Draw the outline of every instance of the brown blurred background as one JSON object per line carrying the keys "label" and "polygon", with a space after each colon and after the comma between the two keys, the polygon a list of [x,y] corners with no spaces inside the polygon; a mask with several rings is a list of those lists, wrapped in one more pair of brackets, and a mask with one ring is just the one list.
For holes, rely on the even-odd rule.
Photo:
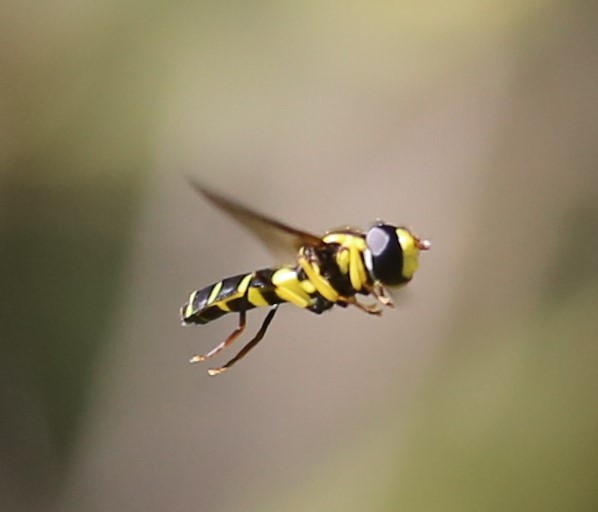
{"label": "brown blurred background", "polygon": [[[367,5],[338,2],[79,2],[66,0],[37,4],[3,1],[0,28],[0,510],[5,511],[506,511],[596,511],[598,502],[598,7],[591,1],[379,2]],[[288,307],[282,309],[263,343],[230,373],[214,379],[186,360],[219,342],[236,325],[233,316],[198,328],[181,328],[177,311],[190,292],[226,276],[273,264],[270,255],[242,229],[196,196],[186,183],[185,174],[286,222],[317,232],[345,223],[366,227],[376,218],[407,224],[434,242],[411,286],[398,295],[399,308],[378,319],[343,309],[320,317]],[[250,330],[256,330],[264,312],[250,314]]]}

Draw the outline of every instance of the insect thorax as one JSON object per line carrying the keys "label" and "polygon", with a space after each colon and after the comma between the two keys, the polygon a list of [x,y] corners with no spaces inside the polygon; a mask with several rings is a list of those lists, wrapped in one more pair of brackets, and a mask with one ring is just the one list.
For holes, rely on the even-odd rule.
{"label": "insect thorax", "polygon": [[[367,286],[372,284],[373,280],[365,262],[365,252],[367,248],[363,237],[350,234],[333,232],[325,236],[326,246],[322,248],[304,248],[306,256],[319,266],[321,274],[340,295],[347,297],[360,293],[368,296]],[[351,279],[351,267],[358,268],[359,277]],[[360,282],[359,286],[355,287],[356,281]]]}

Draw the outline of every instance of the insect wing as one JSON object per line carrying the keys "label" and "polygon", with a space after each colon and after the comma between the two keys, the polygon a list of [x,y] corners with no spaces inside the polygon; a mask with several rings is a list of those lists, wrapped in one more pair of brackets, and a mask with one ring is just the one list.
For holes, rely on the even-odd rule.
{"label": "insect wing", "polygon": [[320,237],[305,231],[297,229],[248,208],[235,201],[224,197],[202,186],[191,178],[189,181],[196,191],[251,232],[282,262],[295,261],[298,251],[302,246],[323,247],[325,244]]}

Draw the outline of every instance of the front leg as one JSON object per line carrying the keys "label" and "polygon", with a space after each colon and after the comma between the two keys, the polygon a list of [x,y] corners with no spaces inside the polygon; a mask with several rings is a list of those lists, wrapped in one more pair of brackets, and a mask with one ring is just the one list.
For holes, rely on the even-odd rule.
{"label": "front leg", "polygon": [[348,305],[352,305],[369,314],[381,316],[384,311],[375,304],[365,304],[358,301],[354,295],[349,297],[339,297],[338,301],[339,305],[343,305],[344,306]]}
{"label": "front leg", "polygon": [[384,306],[394,308],[395,305],[392,299],[387,293],[383,286],[379,282],[375,282],[373,286],[368,288],[368,292],[372,294],[380,304]]}

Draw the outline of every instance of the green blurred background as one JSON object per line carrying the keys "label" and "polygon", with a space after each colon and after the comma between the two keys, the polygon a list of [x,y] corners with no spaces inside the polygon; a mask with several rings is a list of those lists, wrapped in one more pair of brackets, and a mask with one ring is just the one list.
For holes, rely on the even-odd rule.
{"label": "green blurred background", "polygon": [[[460,511],[598,511],[598,5],[592,1],[316,2],[59,1],[34,3],[3,1],[0,24],[0,511]],[[212,347],[236,325],[232,316],[204,327],[181,329],[177,311],[190,291],[229,275],[272,264],[271,256],[243,230],[193,194],[184,177],[189,172],[216,189],[290,223],[317,232],[345,223],[364,226],[377,217],[409,225],[434,243],[412,285],[398,296],[399,308],[378,319],[343,309],[320,317],[284,307],[261,346],[229,374],[213,379],[187,358]],[[264,313],[253,312],[249,327],[256,329]]]}

